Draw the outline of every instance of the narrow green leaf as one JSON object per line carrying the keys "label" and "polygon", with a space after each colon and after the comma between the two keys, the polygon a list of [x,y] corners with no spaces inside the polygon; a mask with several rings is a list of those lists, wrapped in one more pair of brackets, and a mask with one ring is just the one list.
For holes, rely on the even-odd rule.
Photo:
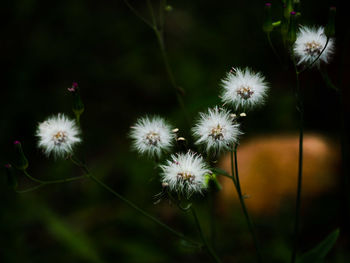
{"label": "narrow green leaf", "polygon": [[227,177],[231,177],[231,175],[224,170],[214,167],[216,168],[211,168],[211,171],[219,175],[223,175]]}
{"label": "narrow green leaf", "polygon": [[333,247],[337,240],[339,235],[339,229],[336,229],[323,240],[317,246],[301,255],[300,258],[297,259],[297,263],[320,263],[324,261],[324,259],[329,252]]}

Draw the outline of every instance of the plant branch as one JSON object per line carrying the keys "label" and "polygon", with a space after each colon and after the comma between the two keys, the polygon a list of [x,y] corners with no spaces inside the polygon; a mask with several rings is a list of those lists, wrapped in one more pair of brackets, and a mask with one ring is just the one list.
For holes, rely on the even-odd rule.
{"label": "plant branch", "polygon": [[294,243],[291,258],[291,263],[295,263],[296,259],[296,254],[298,246],[299,236],[298,238],[299,233],[300,215],[301,202],[302,180],[303,155],[303,132],[304,118],[304,114],[302,94],[300,88],[300,82],[299,78],[300,72],[297,71],[295,60],[293,58],[294,69],[295,67],[296,81],[296,87],[297,109],[300,115],[299,136],[299,147],[298,170],[298,180],[297,187],[296,208],[295,213],[294,236]]}
{"label": "plant branch", "polygon": [[160,226],[173,234],[179,238],[180,238],[189,242],[197,246],[201,246],[202,244],[187,237],[183,234],[179,232],[162,222],[158,219],[151,215],[123,196],[118,193],[100,180],[89,172],[89,170],[86,165],[82,163],[76,159],[72,157],[71,160],[72,162],[82,169],[83,169],[86,174],[87,177],[106,190],[130,207],[134,209],[144,216]]}
{"label": "plant branch", "polygon": [[[255,248],[257,253],[257,258],[258,262],[262,262],[262,257],[260,249],[260,247],[254,227],[253,223],[250,217],[244,201],[244,198],[242,194],[239,177],[238,172],[237,150],[238,145],[236,144],[231,152],[231,163],[232,175],[234,175],[232,179],[233,183],[235,184],[239,199],[240,203],[250,231],[253,239]],[[234,165],[233,167],[233,163],[234,161]]]}
{"label": "plant branch", "polygon": [[191,210],[192,214],[195,221],[195,224],[202,240],[202,241],[208,252],[215,262],[221,262],[219,258],[218,257],[215,252],[208,243],[204,235],[201,227],[200,224],[198,217],[195,210],[192,205]]}
{"label": "plant branch", "polygon": [[130,4],[128,0],[123,0],[123,1],[127,6],[133,14],[146,24],[148,26],[152,28],[153,30],[153,26],[151,22],[150,22],[145,18]]}

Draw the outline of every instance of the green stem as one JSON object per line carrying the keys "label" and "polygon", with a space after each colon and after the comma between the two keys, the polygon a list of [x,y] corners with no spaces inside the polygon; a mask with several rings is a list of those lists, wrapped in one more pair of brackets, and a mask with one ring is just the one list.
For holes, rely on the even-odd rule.
{"label": "green stem", "polygon": [[145,23],[153,30],[155,34],[160,48],[161,54],[166,70],[169,79],[172,87],[173,87],[176,93],[177,100],[182,111],[184,115],[185,119],[190,127],[190,120],[187,113],[183,99],[184,92],[183,89],[178,86],[175,80],[173,72],[169,62],[167,54],[165,49],[164,38],[164,7],[167,1],[161,1],[159,10],[159,14],[160,24],[158,29],[157,22],[153,8],[151,2],[147,0],[147,4],[150,14],[152,22],[150,22],[142,16],[139,13],[127,0],[123,0],[124,2],[133,13]]}
{"label": "green stem", "polygon": [[237,150],[237,146],[238,145],[234,146],[234,149],[235,150],[230,152],[231,156],[231,174],[232,174],[231,178],[233,182],[236,189],[238,189],[237,182],[235,177],[234,168],[234,161],[233,163],[234,157],[234,151],[235,151]]}
{"label": "green stem", "polygon": [[[232,179],[233,183],[235,184],[239,199],[240,203],[250,231],[253,239],[255,248],[257,253],[257,258],[258,262],[263,262],[259,243],[255,231],[253,223],[250,217],[244,201],[244,198],[242,194],[239,177],[238,172],[237,150],[238,145],[236,144],[234,147],[233,151],[231,153],[231,163],[232,175],[234,175]],[[233,163],[234,161],[234,165],[233,167]]]}
{"label": "green stem", "polygon": [[302,180],[303,155],[303,134],[304,118],[304,114],[302,94],[300,88],[300,83],[299,78],[300,72],[297,71],[296,65],[294,59],[293,61],[295,70],[296,78],[296,91],[297,105],[297,109],[299,113],[300,122],[299,129],[299,147],[298,170],[298,178],[297,189],[296,206],[295,213],[294,236],[294,241],[292,253],[291,258],[291,263],[294,263],[296,260],[296,255],[298,247],[299,235],[300,214],[301,202]]}
{"label": "green stem", "polygon": [[31,180],[35,182],[43,185],[52,184],[64,183],[73,181],[78,180],[84,178],[84,176],[80,176],[68,178],[55,180],[46,181],[38,179],[37,179],[33,177],[25,170],[24,169],[24,174]]}
{"label": "green stem", "polygon": [[75,160],[72,156],[71,160],[72,162],[85,171],[87,177],[109,192],[130,207],[134,209],[150,220],[162,227],[176,236],[193,244],[197,246],[201,246],[202,244],[187,237],[183,234],[177,231],[159,220],[142,209],[135,204],[118,193],[89,172],[89,170],[85,164],[83,164],[76,159]]}
{"label": "green stem", "polygon": [[185,117],[187,123],[190,124],[190,123],[185,106],[183,99],[184,91],[177,84],[175,80],[173,72],[169,62],[165,47],[163,33],[156,28],[154,28],[154,32],[156,36],[160,49],[163,60],[169,80],[170,80],[171,85],[175,91],[176,92],[176,96],[180,107]]}
{"label": "green stem", "polygon": [[269,44],[271,48],[271,49],[281,64],[282,64],[282,60],[279,55],[274,46],[271,40],[270,32],[269,32],[265,35],[267,35],[267,39]]}
{"label": "green stem", "polygon": [[191,210],[191,211],[195,221],[195,224],[200,235],[200,237],[203,243],[208,252],[215,262],[221,262],[219,258],[216,254],[215,252],[208,243],[204,235],[201,227],[200,224],[198,217],[195,210],[192,205]]}
{"label": "green stem", "polygon": [[216,206],[215,203],[215,192],[213,191],[209,194],[208,199],[209,204],[208,204],[210,211],[209,219],[210,221],[210,236],[211,246],[215,249],[216,232],[215,211]]}
{"label": "green stem", "polygon": [[164,40],[164,9],[160,9],[161,14],[160,15],[160,19],[161,19],[160,23],[160,28],[158,28],[155,16],[152,5],[151,6],[150,0],[147,0],[147,3],[152,20],[153,24],[153,30],[156,36],[158,42],[162,57],[166,70],[168,77],[170,81],[171,85],[175,91],[178,102],[188,124],[190,124],[189,118],[188,118],[183,99],[184,92],[183,91],[177,84],[171,67],[169,62],[167,53],[166,52]]}
{"label": "green stem", "polygon": [[152,28],[153,28],[152,22],[151,24],[146,18],[145,18],[130,4],[128,0],[123,0],[124,2],[133,14],[146,24],[148,26]]}
{"label": "green stem", "polygon": [[15,190],[15,192],[21,194],[31,192],[37,190],[37,189],[42,187],[46,184],[40,184],[38,185],[37,185],[33,187],[27,189],[21,190]]}

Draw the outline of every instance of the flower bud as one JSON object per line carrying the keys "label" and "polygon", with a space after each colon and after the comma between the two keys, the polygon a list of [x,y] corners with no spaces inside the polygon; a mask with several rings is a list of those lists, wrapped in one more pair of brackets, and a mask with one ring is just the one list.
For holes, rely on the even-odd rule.
{"label": "flower bud", "polygon": [[272,21],[271,8],[271,3],[265,3],[265,10],[263,26],[263,31],[266,33],[268,33],[272,31],[273,29]]}
{"label": "flower bud", "polygon": [[72,109],[76,117],[78,123],[79,123],[81,114],[84,112],[84,105],[83,103],[80,95],[78,83],[74,82],[73,82],[71,88],[68,88],[68,90],[73,96],[73,105]]}
{"label": "flower bud", "polygon": [[287,37],[287,42],[290,47],[293,45],[296,40],[296,29],[297,31],[296,24],[296,12],[292,11],[291,13],[290,11],[291,16],[290,18],[290,22]]}
{"label": "flower bud", "polygon": [[16,176],[11,165],[12,164],[5,164],[4,167],[6,171],[7,177],[7,183],[10,188],[15,189],[16,189],[18,185],[18,181]]}
{"label": "flower bud", "polygon": [[336,7],[330,7],[329,14],[329,19],[327,24],[325,28],[325,33],[327,37],[334,37],[335,35],[335,25],[336,11]]}
{"label": "flower bud", "polygon": [[26,170],[28,166],[28,161],[23,151],[23,149],[21,144],[19,141],[15,141],[14,144],[15,151],[14,162],[15,167],[20,170]]}
{"label": "flower bud", "polygon": [[205,177],[205,184],[209,189],[213,189],[215,191],[219,191],[223,188],[222,187],[218,180],[217,179],[216,175],[214,174],[206,174]]}
{"label": "flower bud", "polygon": [[286,0],[286,2],[284,6],[284,16],[288,21],[289,17],[290,19],[291,13],[293,10],[293,0]]}

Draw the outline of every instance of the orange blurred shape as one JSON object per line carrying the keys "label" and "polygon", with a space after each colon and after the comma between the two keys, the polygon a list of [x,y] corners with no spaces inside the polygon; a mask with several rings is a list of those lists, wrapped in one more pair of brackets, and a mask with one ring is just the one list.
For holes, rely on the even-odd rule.
{"label": "orange blurred shape", "polygon": [[[242,193],[248,197],[244,200],[250,212],[260,215],[272,214],[279,211],[286,201],[294,201],[297,189],[297,181],[299,141],[298,135],[270,135],[272,136],[255,137],[237,147],[239,176],[241,183]],[[302,202],[307,205],[307,203],[317,196],[333,189],[337,182],[337,168],[340,156],[338,149],[338,145],[325,137],[315,134],[306,134],[304,137],[303,179],[302,190]],[[218,197],[219,210],[224,213],[229,210],[233,203],[238,204],[238,198],[232,182],[229,178],[223,177],[219,177],[223,188]],[[219,167],[229,172],[231,168],[230,153],[220,159]]]}

